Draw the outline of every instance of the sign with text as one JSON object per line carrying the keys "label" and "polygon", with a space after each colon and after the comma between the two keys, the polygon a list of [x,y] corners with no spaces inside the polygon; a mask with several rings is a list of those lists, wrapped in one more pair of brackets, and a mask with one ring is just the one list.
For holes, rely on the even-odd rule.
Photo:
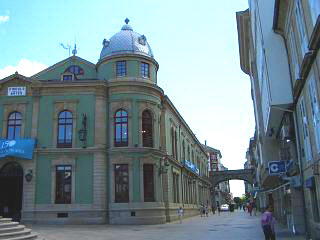
{"label": "sign with text", "polygon": [[189,160],[184,160],[184,165],[188,168],[193,172],[199,175],[200,173],[199,169],[195,166],[197,165],[195,165],[191,162],[187,161]]}
{"label": "sign with text", "polygon": [[284,161],[272,161],[268,163],[269,171],[269,175],[278,175],[284,173],[286,173],[286,162]]}
{"label": "sign with text", "polygon": [[10,156],[28,159],[32,159],[33,157],[33,152],[35,143],[35,139],[14,139],[10,140],[4,139],[0,139],[0,158],[7,157],[5,156]]}
{"label": "sign with text", "polygon": [[25,96],[26,94],[26,87],[16,86],[18,87],[8,87],[8,96]]}

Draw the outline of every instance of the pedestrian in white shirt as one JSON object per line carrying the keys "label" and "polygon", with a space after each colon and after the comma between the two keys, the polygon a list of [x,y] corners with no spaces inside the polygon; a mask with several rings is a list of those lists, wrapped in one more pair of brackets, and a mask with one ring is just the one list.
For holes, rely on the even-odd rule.
{"label": "pedestrian in white shirt", "polygon": [[184,216],[184,211],[181,206],[178,210],[178,213],[180,224],[182,224],[183,214]]}

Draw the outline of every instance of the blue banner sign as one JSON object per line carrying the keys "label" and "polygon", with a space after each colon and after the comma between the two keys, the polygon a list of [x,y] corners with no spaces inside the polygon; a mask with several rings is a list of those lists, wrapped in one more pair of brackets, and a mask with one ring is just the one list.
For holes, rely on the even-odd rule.
{"label": "blue banner sign", "polygon": [[33,157],[33,152],[35,143],[35,139],[16,139],[10,140],[4,139],[0,139],[0,158],[7,157],[5,156],[10,156],[28,159],[32,159]]}
{"label": "blue banner sign", "polygon": [[184,165],[193,172],[199,175],[199,173],[200,173],[198,168],[196,167],[197,166],[187,160],[184,160]]}

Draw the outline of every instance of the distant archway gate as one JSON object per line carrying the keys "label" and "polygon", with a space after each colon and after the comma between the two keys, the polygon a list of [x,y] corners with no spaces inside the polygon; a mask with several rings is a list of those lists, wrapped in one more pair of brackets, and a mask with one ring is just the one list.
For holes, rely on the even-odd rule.
{"label": "distant archway gate", "polygon": [[211,176],[210,175],[210,180],[212,184],[213,187],[217,185],[218,183],[230,180],[242,180],[246,181],[251,184],[253,184],[254,180],[253,173],[253,169],[241,169],[239,170],[233,170],[219,171],[213,172]]}

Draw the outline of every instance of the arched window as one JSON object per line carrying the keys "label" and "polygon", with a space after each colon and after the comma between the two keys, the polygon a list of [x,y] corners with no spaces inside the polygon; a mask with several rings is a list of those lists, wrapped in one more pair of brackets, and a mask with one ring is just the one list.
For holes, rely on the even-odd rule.
{"label": "arched window", "polygon": [[174,136],[175,142],[174,140],[175,152],[175,158],[178,159],[177,143],[177,133],[178,132],[174,131]]}
{"label": "arched window", "polygon": [[195,163],[194,158],[194,151],[192,149],[192,163],[194,164]]}
{"label": "arched window", "polygon": [[182,161],[186,160],[185,157],[185,143],[183,139],[182,146]]}
{"label": "arched window", "polygon": [[153,140],[152,123],[152,116],[149,110],[144,110],[142,114],[142,133],[143,147],[153,147]]}
{"label": "arched window", "polygon": [[7,125],[7,139],[15,139],[20,138],[21,134],[21,128],[22,118],[21,113],[17,112],[13,112],[9,115]]}
{"label": "arched window", "polygon": [[174,133],[174,129],[175,128],[171,127],[171,145],[172,155],[174,159],[175,157],[175,147],[174,144],[175,146]]}
{"label": "arched window", "polygon": [[114,133],[114,145],[115,147],[119,147],[128,146],[128,114],[125,110],[121,109],[115,113],[114,120],[114,126],[115,124]]}
{"label": "arched window", "polygon": [[82,75],[84,74],[84,70],[80,67],[76,65],[72,65],[68,67],[65,71],[66,72],[74,73],[76,75]]}
{"label": "arched window", "polygon": [[57,143],[57,147],[62,148],[71,148],[72,146],[72,141],[73,121],[72,114],[71,112],[66,110],[61,112],[60,113],[58,117],[58,130]]}

